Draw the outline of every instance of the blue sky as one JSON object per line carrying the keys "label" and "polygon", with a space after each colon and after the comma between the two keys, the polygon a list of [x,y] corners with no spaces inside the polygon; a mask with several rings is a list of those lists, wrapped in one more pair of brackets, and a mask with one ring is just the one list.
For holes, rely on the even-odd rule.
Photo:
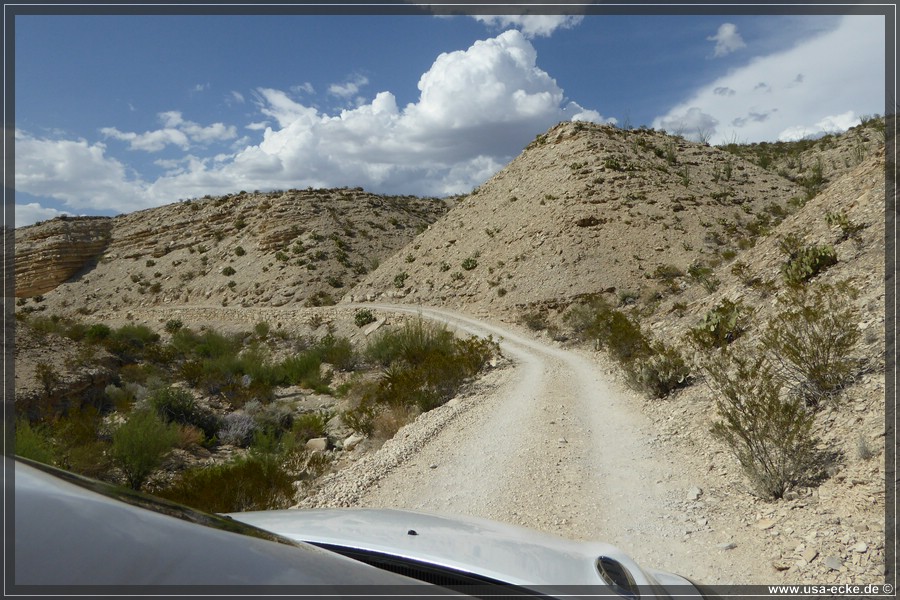
{"label": "blue sky", "polygon": [[787,140],[847,129],[863,115],[884,112],[884,18],[875,16],[630,15],[498,17],[374,16],[86,16],[21,16],[16,17],[16,226],[22,226],[61,214],[114,215],[189,198],[248,190],[356,186],[378,193],[441,195],[469,192],[511,161],[529,141],[559,121],[577,119],[635,127],[644,125],[717,143]]}

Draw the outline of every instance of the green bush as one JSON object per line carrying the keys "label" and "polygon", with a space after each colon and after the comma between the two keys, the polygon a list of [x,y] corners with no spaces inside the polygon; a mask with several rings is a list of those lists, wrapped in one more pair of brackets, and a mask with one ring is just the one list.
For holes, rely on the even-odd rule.
{"label": "green bush", "polygon": [[178,430],[177,426],[163,422],[155,412],[144,410],[139,410],[130,414],[127,420],[113,432],[110,455],[114,463],[122,472],[128,485],[133,489],[138,490],[150,475],[159,467],[166,456],[174,447],[178,439]]}
{"label": "green bush", "polygon": [[782,264],[781,271],[783,278],[789,285],[798,286],[808,281],[832,265],[837,264],[837,256],[833,246],[804,246],[799,242],[799,238],[794,235],[782,239],[780,247],[788,256],[787,261]]}
{"label": "green bush", "polygon": [[651,342],[644,334],[639,324],[624,313],[614,308],[601,297],[597,296],[590,299],[584,304],[572,308],[562,317],[580,338],[594,339],[598,350],[603,349],[623,368],[628,383],[637,390],[657,398],[664,397],[672,391],[691,382],[690,369],[677,349],[662,342]]}
{"label": "green bush", "polygon": [[326,427],[328,420],[328,416],[324,414],[316,412],[301,414],[293,419],[292,432],[298,441],[302,443],[314,438],[325,437],[326,433]]}
{"label": "green bush", "polygon": [[720,420],[714,423],[711,431],[714,436],[724,441],[740,463],[754,490],[764,498],[781,498],[788,491],[816,474],[817,458],[816,447],[818,440],[812,435],[813,415],[805,409],[800,398],[782,395],[782,386],[765,356],[759,353],[742,357],[723,352],[721,356],[705,365],[707,381],[714,392]]}
{"label": "green bush", "polygon": [[675,347],[667,345],[661,342],[651,344],[651,352],[649,356],[627,362],[623,365],[628,382],[632,387],[654,398],[663,398],[676,389],[688,385],[691,381],[691,370],[680,353]]}
{"label": "green bush", "polygon": [[860,337],[857,312],[851,302],[859,293],[846,282],[833,285],[821,284],[811,289],[793,289],[780,299],[782,310],[768,324],[761,338],[762,347],[776,366],[776,373],[780,380],[810,407],[818,407],[822,401],[836,395],[858,370],[859,362],[852,353]]}
{"label": "green bush", "polygon": [[371,402],[361,402],[360,404],[341,413],[341,420],[354,431],[362,435],[369,436],[374,432],[374,419],[377,413],[377,407]]}
{"label": "green bush", "polygon": [[165,387],[154,391],[149,397],[149,404],[158,416],[168,423],[176,423],[195,426],[201,430],[207,438],[213,438],[222,425],[219,418],[211,411],[199,405],[194,397],[188,390],[172,387]]}
{"label": "green bush", "polygon": [[259,338],[264,339],[270,334],[271,328],[269,324],[265,321],[257,322],[254,328],[254,332]]}
{"label": "green bush", "polygon": [[169,319],[165,324],[164,328],[167,333],[173,334],[183,328],[183,322],[179,319]]}
{"label": "green bush", "polygon": [[252,453],[220,465],[192,468],[182,473],[173,484],[166,488],[155,492],[159,496],[206,512],[220,513],[288,508],[294,501],[294,477],[285,467],[280,457],[262,453]]}
{"label": "green bush", "polygon": [[284,374],[285,380],[289,385],[299,385],[306,388],[317,390],[327,390],[327,381],[324,381],[321,376],[321,365],[322,361],[321,356],[314,352],[306,351],[287,358],[280,364]]}
{"label": "green bush", "polygon": [[[452,398],[464,381],[478,373],[498,350],[497,344],[491,339],[480,339],[474,336],[464,339],[458,339],[443,326],[418,319],[407,323],[401,329],[386,331],[370,342],[366,350],[366,358],[385,368],[377,384],[364,391],[362,407],[369,404],[382,405],[415,405],[423,412],[430,410]],[[362,417],[366,417],[367,408],[361,408]]]}
{"label": "green bush", "polygon": [[469,257],[462,261],[461,267],[465,270],[472,270],[476,268],[478,264],[477,260],[473,257]]}
{"label": "green bush", "polygon": [[122,361],[128,363],[136,362],[145,356],[148,351],[159,342],[160,336],[145,325],[124,325],[110,333],[104,340],[104,345],[109,352],[115,355]]}
{"label": "green bush", "polygon": [[708,311],[699,324],[690,330],[689,335],[690,339],[702,349],[720,348],[729,344],[739,337],[746,329],[746,318],[745,311],[740,302],[734,302],[725,298],[713,309]]}
{"label": "green bush", "polygon": [[397,274],[394,278],[393,283],[396,288],[401,289],[405,286],[405,283],[408,277],[408,273],[402,272]]}
{"label": "green bush", "polygon": [[718,288],[720,281],[714,276],[712,268],[698,263],[693,263],[688,269],[688,274],[693,281],[702,285],[707,292],[712,293]]}
{"label": "green bush", "polygon": [[93,324],[86,329],[84,340],[90,343],[99,343],[108,338],[112,332],[111,328],[104,324]]}
{"label": "green bush", "polygon": [[677,278],[682,277],[685,273],[675,265],[667,264],[657,266],[657,267],[653,273],[653,277],[671,285]]}
{"label": "green bush", "polygon": [[627,362],[639,356],[648,356],[653,352],[650,344],[644,335],[639,325],[624,313],[612,307],[606,300],[596,295],[584,304],[573,307],[563,317],[564,321],[572,327],[576,335],[585,339],[593,339],[598,349],[606,349],[612,358],[621,363]]}
{"label": "green bush", "polygon": [[357,311],[354,316],[354,321],[357,327],[362,327],[375,321],[376,318],[371,310],[363,308]]}
{"label": "green bush", "polygon": [[15,454],[27,458],[50,465],[57,464],[56,451],[49,431],[47,427],[39,425],[32,426],[27,419],[21,418],[16,421],[15,430]]}
{"label": "green bush", "polygon": [[841,231],[841,235],[838,241],[844,241],[852,237],[857,238],[860,232],[868,226],[851,222],[845,212],[836,213],[832,212],[828,212],[825,217],[827,224],[833,227],[838,226]]}
{"label": "green bush", "polygon": [[541,331],[547,329],[548,323],[544,314],[538,310],[526,312],[521,317],[520,322],[527,326],[531,331]]}
{"label": "green bush", "polygon": [[349,339],[328,334],[320,340],[311,350],[320,356],[321,361],[332,365],[341,370],[346,371],[353,370],[357,362],[357,357],[355,352]]}

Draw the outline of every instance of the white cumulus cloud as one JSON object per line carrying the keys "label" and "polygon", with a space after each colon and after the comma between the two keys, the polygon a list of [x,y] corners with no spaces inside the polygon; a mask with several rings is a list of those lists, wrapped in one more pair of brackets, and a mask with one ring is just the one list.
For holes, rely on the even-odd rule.
{"label": "white cumulus cloud", "polygon": [[348,98],[357,95],[360,89],[369,83],[368,78],[358,74],[353,76],[346,81],[342,83],[331,84],[328,89],[329,94],[344,98]]}
{"label": "white cumulus cloud", "polygon": [[778,137],[778,141],[797,141],[802,139],[819,137],[823,135],[842,132],[861,123],[861,119],[852,111],[848,111],[844,113],[836,115],[830,115],[809,126],[801,125],[790,127],[781,132]]}
{"label": "white cumulus cloud", "polygon": [[707,38],[707,40],[715,42],[715,48],[714,53],[715,57],[724,56],[747,46],[738,32],[736,25],[729,23],[724,23],[719,28],[716,35]]}
{"label": "white cumulus cloud", "polygon": [[511,29],[494,38],[478,41],[467,49],[440,54],[418,81],[419,99],[401,108],[391,91],[378,92],[371,101],[330,116],[302,103],[284,91],[267,88],[256,89],[255,96],[259,112],[275,122],[264,127],[262,141],[235,153],[233,161],[213,166],[206,165],[154,185],[154,190],[202,189],[197,180],[220,186],[225,182],[244,188],[360,185],[374,191],[421,194],[445,194],[469,191],[498,170],[536,135],[562,120],[608,121],[597,112],[565,100],[564,93],[548,74],[536,66],[536,50],[521,32]]}
{"label": "white cumulus cloud", "polygon": [[106,127],[101,129],[101,134],[106,137],[129,142],[130,149],[151,152],[158,152],[172,144],[186,150],[193,143],[207,144],[211,142],[228,140],[236,137],[236,128],[219,123],[215,123],[205,127],[193,122],[184,120],[180,111],[168,111],[159,114],[159,119],[163,125],[163,129],[148,131],[140,134],[133,132],[123,132],[113,127]]}
{"label": "white cumulus cloud", "polygon": [[[566,98],[554,79],[536,65],[537,52],[523,33],[513,29],[462,50],[441,54],[418,80],[418,99],[401,107],[391,91],[379,91],[372,100],[333,114],[308,106],[286,91],[259,87],[251,97],[261,117],[244,127],[258,135],[257,141],[208,158],[193,156],[156,162],[167,172],[150,183],[131,176],[123,164],[108,156],[102,143],[18,139],[16,150],[21,163],[23,191],[61,199],[71,206],[114,207],[124,212],[184,198],[249,189],[360,186],[375,192],[426,195],[443,195],[467,192],[497,172],[537,134],[564,120],[613,121]],[[191,144],[233,136],[235,129],[219,124],[204,127],[185,120],[179,111],[160,113],[161,131],[179,131]],[[107,135],[131,142],[150,144],[150,134],[126,134],[110,128]],[[76,181],[80,161],[96,170],[96,183]],[[68,172],[68,176],[48,174],[45,165],[51,163]]]}
{"label": "white cumulus cloud", "polygon": [[582,22],[584,16],[578,15],[472,15],[475,19],[491,27],[500,28],[508,28],[512,27],[520,30],[526,37],[531,38],[540,36],[547,37],[551,35],[558,29],[567,29],[575,27]]}
{"label": "white cumulus cloud", "polygon": [[148,207],[157,204],[147,194],[146,186],[131,174],[125,165],[119,161],[106,155],[106,146],[101,143],[90,144],[84,140],[52,140],[35,138],[17,129],[15,142],[16,160],[15,185],[17,190],[37,196],[54,198],[75,209],[112,210],[126,212]]}
{"label": "white cumulus cloud", "polygon": [[802,42],[787,50],[756,58],[699,89],[690,97],[656,118],[651,125],[671,131],[683,130],[686,136],[696,139],[698,126],[711,127],[711,143],[773,141],[783,136],[796,135],[801,129],[812,136],[830,126],[835,131],[844,130],[854,122],[855,114],[884,113],[884,18],[875,16],[843,16],[835,28]]}
{"label": "white cumulus cloud", "polygon": [[22,227],[35,224],[41,221],[48,220],[69,213],[40,205],[39,203],[29,203],[25,204],[15,204],[15,227]]}

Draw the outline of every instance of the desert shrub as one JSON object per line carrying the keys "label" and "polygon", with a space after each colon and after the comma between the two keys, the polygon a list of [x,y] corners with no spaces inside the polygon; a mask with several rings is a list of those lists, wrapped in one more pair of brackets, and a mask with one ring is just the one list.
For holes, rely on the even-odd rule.
{"label": "desert shrub", "polygon": [[372,403],[380,405],[415,405],[424,412],[442,404],[451,398],[465,381],[479,372],[487,362],[498,350],[498,346],[491,338],[482,339],[472,336],[466,339],[458,339],[446,327],[419,319],[407,323],[398,330],[386,331],[370,342],[366,350],[366,358],[385,368],[376,385],[368,387],[363,395],[363,404]]}
{"label": "desert shrub", "polygon": [[695,262],[688,269],[688,275],[693,281],[702,285],[707,292],[712,293],[718,288],[720,281],[714,275],[711,267]]}
{"label": "desert shrub", "polygon": [[851,303],[858,293],[847,281],[834,285],[821,284],[811,289],[793,289],[780,299],[782,310],[769,321],[761,339],[762,346],[775,366],[776,376],[810,407],[818,407],[822,401],[836,395],[859,368],[859,361],[851,355],[860,337],[857,312]]}
{"label": "desert shrub", "polygon": [[657,266],[653,273],[653,277],[662,281],[668,284],[672,284],[677,277],[682,277],[685,273],[675,265],[667,264]]}
{"label": "desert shrub", "polygon": [[420,413],[417,407],[408,405],[394,406],[382,407],[373,418],[372,425],[372,437],[378,440],[385,441],[392,438],[402,427],[414,420]]}
{"label": "desert shrub", "polygon": [[139,490],[148,477],[159,467],[165,457],[174,448],[179,436],[177,426],[165,423],[155,412],[147,410],[138,410],[131,413],[125,422],[113,432],[110,455],[114,463],[122,472],[128,486],[135,490]]}
{"label": "desert shrub", "polygon": [[478,264],[477,260],[473,257],[469,257],[462,261],[461,265],[464,270],[472,270],[476,268]]}
{"label": "desert shrub", "polygon": [[167,333],[173,334],[183,328],[184,324],[180,319],[169,319],[165,324],[164,328]]}
{"label": "desert shrub", "polygon": [[813,415],[805,409],[802,400],[794,396],[782,394],[782,384],[764,354],[755,352],[741,357],[723,352],[721,356],[705,365],[707,381],[714,393],[720,419],[714,423],[711,431],[714,436],[724,441],[741,465],[756,493],[765,498],[780,498],[789,490],[815,474],[817,461],[816,446],[818,440],[812,435]]}
{"label": "desert shrub", "polygon": [[285,359],[281,364],[281,368],[284,374],[285,380],[289,385],[299,385],[311,389],[327,389],[327,381],[322,380],[321,371],[321,365],[322,361],[321,356],[314,352],[305,351]]}
{"label": "desert shrub", "polygon": [[148,398],[150,406],[158,416],[167,423],[176,423],[197,426],[208,438],[212,438],[220,429],[220,422],[218,417],[210,410],[200,405],[189,391],[173,387],[165,387],[154,391]]}
{"label": "desert shrub", "polygon": [[688,385],[691,380],[691,370],[678,350],[673,346],[666,345],[662,342],[651,343],[651,354],[638,360],[630,360],[623,365],[628,382],[632,387],[654,398],[663,398],[676,389]]}
{"label": "desert shrub", "polygon": [[319,356],[321,361],[332,365],[341,370],[347,371],[355,368],[357,361],[357,357],[349,339],[328,334],[320,340],[311,350]]}
{"label": "desert shrub", "polygon": [[832,227],[837,226],[841,232],[838,242],[846,240],[852,237],[857,237],[859,233],[867,226],[850,221],[846,213],[842,212],[838,213],[832,212],[828,212],[825,217],[827,224]]}
{"label": "desert shrub", "polygon": [[319,290],[306,299],[304,303],[304,307],[312,307],[331,306],[336,304],[336,302],[332,296],[323,290]]}
{"label": "desert shrub", "polygon": [[540,331],[548,328],[548,324],[545,316],[541,311],[535,310],[523,314],[520,319],[520,322],[527,326],[531,331]]}
{"label": "desert shrub", "polygon": [[93,324],[86,329],[84,337],[84,341],[91,343],[100,343],[109,337],[112,332],[111,328],[104,324]]}
{"label": "desert shrub", "polygon": [[251,443],[256,427],[256,422],[247,412],[237,411],[227,414],[223,417],[222,426],[217,434],[217,438],[221,443],[234,445],[240,447],[246,447]]}
{"label": "desert shrub", "polygon": [[329,417],[325,414],[317,412],[303,413],[293,419],[292,432],[299,442],[304,443],[310,439],[322,437],[326,436],[326,427]]}
{"label": "desert shrub", "polygon": [[598,350],[603,349],[622,367],[629,384],[636,389],[655,398],[661,398],[678,388],[687,385],[692,381],[690,369],[678,349],[661,342],[652,342],[647,338],[638,322],[613,307],[598,295],[584,304],[573,307],[564,315],[564,319],[581,339],[594,339]]}
{"label": "desert shrub", "polygon": [[294,501],[294,476],[285,468],[283,459],[276,455],[258,452],[252,452],[247,455],[219,465],[192,468],[182,473],[171,486],[155,492],[158,496],[208,512],[218,513],[288,508]]}
{"label": "desert shrub", "polygon": [[234,250],[235,255],[238,256],[244,256],[246,253],[245,249],[241,246],[237,246]]}
{"label": "desert shrub", "polygon": [[253,443],[257,443],[261,440],[261,436],[271,436],[275,441],[279,441],[284,433],[291,431],[294,421],[293,413],[288,407],[278,404],[263,404],[256,402],[249,402],[244,409],[252,416],[257,425],[253,438]]}
{"label": "desert shrub", "polygon": [[47,362],[42,361],[35,364],[35,374],[46,396],[50,396],[54,392],[61,381],[61,377],[55,367]]}
{"label": "desert shrub", "polygon": [[721,348],[737,339],[746,330],[746,313],[740,302],[734,302],[725,298],[714,308],[706,313],[701,322],[690,330],[689,337],[696,345],[703,349]]}
{"label": "desert shrub", "polygon": [[39,426],[47,425],[43,432],[52,441],[55,459],[55,465],[73,472],[96,478],[104,477],[110,466],[107,450],[108,443],[101,438],[102,416],[101,412],[95,405],[87,404],[83,406],[69,406],[63,414],[54,415],[52,419]]}
{"label": "desert shrub", "polygon": [[371,435],[374,431],[374,419],[377,413],[377,407],[371,402],[360,402],[358,405],[346,410],[341,413],[341,420],[354,431],[360,434],[367,436]]}
{"label": "desert shrub", "polygon": [[781,266],[781,272],[784,279],[788,284],[794,286],[801,285],[811,279],[830,266],[837,263],[837,257],[834,248],[828,245],[820,246],[811,245],[807,246],[803,244],[799,236],[795,234],[790,234],[780,240],[779,247],[787,255],[787,259]]}
{"label": "desert shrub", "polygon": [[270,334],[271,328],[269,324],[265,321],[257,322],[254,328],[254,332],[259,338],[264,339]]}
{"label": "desert shrub", "polygon": [[171,346],[180,354],[185,357],[198,358],[217,358],[225,356],[235,356],[241,348],[241,340],[236,336],[226,336],[213,330],[207,330],[199,334],[188,328],[181,328],[172,335]]}
{"label": "desert shrub", "polygon": [[21,418],[16,421],[15,430],[15,455],[27,458],[43,463],[51,465],[57,464],[56,450],[48,427],[39,424],[31,425],[27,419]]}
{"label": "desert shrub", "polygon": [[375,321],[376,319],[372,311],[364,308],[357,311],[354,316],[354,321],[357,327],[362,327]]}
{"label": "desert shrub", "polygon": [[409,275],[405,272],[402,272],[397,274],[394,278],[393,283],[396,288],[401,289],[405,286],[405,283]]}
{"label": "desert shrub", "polygon": [[574,331],[580,337],[594,340],[598,349],[606,349],[613,358],[622,364],[639,356],[646,356],[652,353],[650,344],[642,332],[639,325],[624,313],[614,308],[603,297],[595,296],[584,304],[572,308],[562,318]]}
{"label": "desert shrub", "polygon": [[652,354],[652,350],[648,341],[641,329],[639,324],[620,311],[616,310],[611,310],[606,320],[600,325],[597,337],[599,345],[607,350],[612,358],[621,364]]}
{"label": "desert shrub", "polygon": [[128,363],[137,362],[159,341],[160,336],[145,325],[124,325],[111,332],[104,340],[104,345],[108,351],[116,356],[122,361]]}

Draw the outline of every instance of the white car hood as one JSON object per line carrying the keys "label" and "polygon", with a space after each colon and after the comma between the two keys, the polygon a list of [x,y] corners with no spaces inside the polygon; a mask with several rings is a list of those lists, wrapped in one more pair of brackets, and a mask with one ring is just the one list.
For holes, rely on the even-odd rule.
{"label": "white car hood", "polygon": [[[578,542],[525,528],[484,519],[389,509],[318,509],[314,510],[287,510],[232,513],[227,516],[294,540],[366,550],[452,568],[507,583],[524,586],[605,585],[597,570],[596,561],[601,555],[613,559],[625,566],[638,586],[658,585],[657,581],[646,573],[624,553],[612,545],[598,542]],[[673,575],[676,579],[668,582],[690,585],[688,581]]]}

